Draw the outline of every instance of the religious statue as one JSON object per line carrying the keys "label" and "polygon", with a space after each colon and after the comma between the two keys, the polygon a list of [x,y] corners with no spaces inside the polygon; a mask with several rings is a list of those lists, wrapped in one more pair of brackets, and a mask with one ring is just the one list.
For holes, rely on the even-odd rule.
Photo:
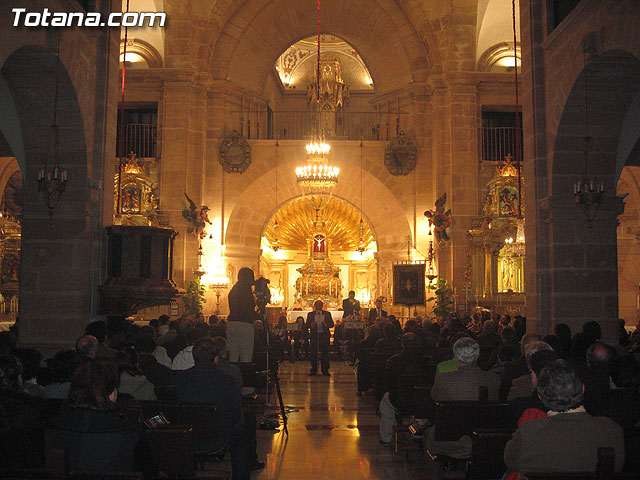
{"label": "religious statue", "polygon": [[193,225],[190,230],[194,235],[197,238],[201,239],[206,237],[205,227],[207,223],[211,225],[212,223],[208,217],[208,213],[209,209],[208,206],[204,205],[197,207],[195,204],[185,192],[185,196],[189,203],[189,209],[184,209],[182,213],[184,218]]}
{"label": "religious statue", "polygon": [[437,244],[441,244],[450,240],[451,228],[452,221],[451,216],[451,211],[450,209],[445,212],[444,207],[446,200],[446,192],[440,198],[435,201],[435,210],[427,210],[423,213],[429,220],[430,231],[433,226],[433,230]]}

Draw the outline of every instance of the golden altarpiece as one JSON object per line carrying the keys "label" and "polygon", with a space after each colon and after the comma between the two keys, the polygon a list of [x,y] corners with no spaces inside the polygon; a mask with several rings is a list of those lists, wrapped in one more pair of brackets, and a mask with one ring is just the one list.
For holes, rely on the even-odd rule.
{"label": "golden altarpiece", "polygon": [[326,309],[337,309],[341,305],[342,297],[342,282],[339,278],[340,269],[334,265],[329,256],[331,241],[323,231],[315,230],[307,241],[308,247],[308,259],[304,265],[296,270],[302,275],[295,280],[295,302],[293,306],[305,309],[311,309],[315,300],[322,300]]}
{"label": "golden altarpiece", "polygon": [[496,169],[495,174],[487,184],[482,216],[476,217],[472,220],[472,225],[469,231],[470,243],[466,277],[472,295],[469,299],[479,305],[509,314],[524,313],[524,219],[522,215],[522,176],[518,177],[518,172],[509,155]]}
{"label": "golden altarpiece", "polygon": [[137,158],[133,151],[127,158],[121,161],[114,177],[114,207],[117,223],[124,225],[147,226],[158,226],[158,199],[154,185],[151,170],[154,165]]}

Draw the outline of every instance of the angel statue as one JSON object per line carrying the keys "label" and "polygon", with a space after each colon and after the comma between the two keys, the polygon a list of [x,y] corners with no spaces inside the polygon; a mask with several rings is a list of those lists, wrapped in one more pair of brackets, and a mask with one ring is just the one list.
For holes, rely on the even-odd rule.
{"label": "angel statue", "polygon": [[209,208],[205,205],[198,207],[195,204],[185,192],[185,196],[189,203],[189,208],[182,211],[183,216],[188,222],[193,224],[192,230],[190,230],[196,238],[202,239],[206,237],[206,233],[205,229],[206,223],[212,224],[208,217]]}
{"label": "angel statue", "polygon": [[451,213],[450,209],[445,212],[444,205],[446,201],[446,192],[440,198],[435,201],[435,210],[425,210],[424,215],[428,218],[430,229],[433,227],[433,229],[437,244],[441,244],[450,240],[451,226],[452,224]]}

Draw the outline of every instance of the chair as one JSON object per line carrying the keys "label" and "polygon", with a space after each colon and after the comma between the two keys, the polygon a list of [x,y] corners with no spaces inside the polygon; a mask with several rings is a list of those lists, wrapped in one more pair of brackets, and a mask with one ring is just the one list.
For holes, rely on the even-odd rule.
{"label": "chair", "polygon": [[158,400],[170,403],[175,403],[177,400],[176,388],[175,385],[156,385],[155,390],[156,396]]}
{"label": "chair", "polygon": [[178,407],[176,403],[161,401],[141,401],[139,406],[140,410],[139,415],[143,421],[151,418],[159,414],[163,414],[171,423],[178,423],[177,417],[178,417],[177,411]]}
{"label": "chair", "polygon": [[614,473],[615,461],[615,452],[613,448],[609,447],[599,447],[597,453],[597,457],[596,472],[544,472],[526,473],[521,476],[523,480],[625,480],[638,479],[638,472]]}
{"label": "chair", "polygon": [[[471,436],[475,429],[499,429],[505,432],[511,433],[511,420],[509,404],[483,401],[466,402],[436,402],[434,417],[434,441],[457,441],[463,436]],[[444,470],[449,470],[441,476],[449,478],[463,478],[467,474],[455,468],[470,461],[472,457],[462,459],[454,458],[427,450],[427,456],[434,466],[438,465]],[[486,387],[480,387],[479,398],[487,398]]]}
{"label": "chair", "polygon": [[192,431],[194,450],[194,457],[199,466],[206,461],[220,461],[227,451],[227,444],[220,439],[218,423],[218,415],[217,406],[213,404],[195,403],[183,403],[178,406],[176,422],[180,424],[193,426]]}
{"label": "chair", "polygon": [[182,425],[172,424],[145,431],[144,435],[152,461],[161,475],[174,479],[201,478],[227,480],[230,476],[228,472],[220,471],[196,471],[194,459],[193,438],[193,431],[191,425]]}
{"label": "chair", "polygon": [[511,439],[513,433],[502,431],[493,431],[477,429],[472,432],[472,454],[470,462],[467,464],[466,475],[466,480],[478,480],[492,478],[501,478],[506,470],[506,466],[504,463],[504,451],[506,443]]}
{"label": "chair", "polygon": [[46,469],[0,469],[0,477],[4,480],[24,480],[28,479],[33,480],[48,480],[64,478],[59,476],[54,476],[52,472]]}

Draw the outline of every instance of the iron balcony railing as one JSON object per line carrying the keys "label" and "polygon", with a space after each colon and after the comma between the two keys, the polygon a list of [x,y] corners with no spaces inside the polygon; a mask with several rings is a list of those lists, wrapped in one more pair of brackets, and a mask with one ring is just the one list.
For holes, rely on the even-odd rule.
{"label": "iron balcony railing", "polygon": [[[157,130],[155,125],[149,124],[125,124],[123,128],[124,138],[122,156],[127,157],[132,151],[138,158],[151,158],[156,157]],[[116,150],[117,157],[120,155],[120,140],[119,136],[120,132],[118,131]]]}
{"label": "iron balcony railing", "polygon": [[[516,127],[482,127],[479,132],[480,144],[481,160],[486,161],[503,161],[507,155],[511,155],[515,162],[516,142]],[[522,140],[520,143],[520,154],[522,159]]]}
{"label": "iron balcony railing", "polygon": [[[309,139],[312,132],[314,117],[314,112],[308,111],[255,111],[243,110],[231,112],[233,129],[247,139],[280,139],[303,140]],[[330,129],[329,138],[341,140],[382,140],[387,141],[395,138],[400,130],[408,131],[409,126],[407,112],[344,112],[330,119]]]}

